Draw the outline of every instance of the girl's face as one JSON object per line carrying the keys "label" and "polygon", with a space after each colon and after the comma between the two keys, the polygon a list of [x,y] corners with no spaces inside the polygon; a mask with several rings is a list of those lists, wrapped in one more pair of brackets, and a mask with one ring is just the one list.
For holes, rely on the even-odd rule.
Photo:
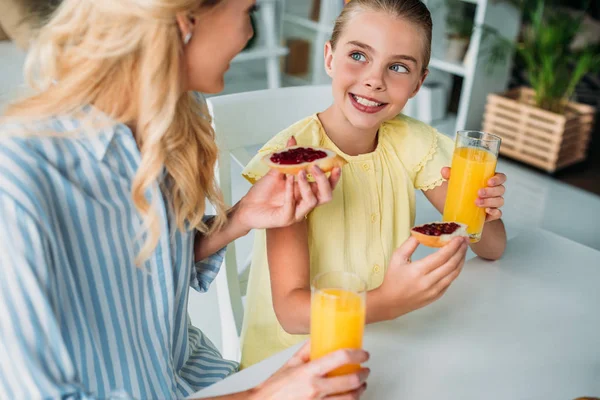
{"label": "girl's face", "polygon": [[216,5],[202,10],[193,16],[185,15],[178,16],[178,23],[184,37],[188,32],[192,33],[191,39],[184,49],[184,87],[186,91],[191,90],[206,93],[217,93],[223,90],[224,84],[224,76],[233,58],[242,51],[253,34],[250,16],[256,6],[256,0],[221,0]]}
{"label": "girl's face", "polygon": [[418,26],[399,18],[394,17],[382,12],[362,11],[350,18],[338,40],[334,52],[329,42],[325,48],[325,64],[327,72],[332,79],[334,103],[353,126],[360,129],[377,129],[382,122],[392,119],[401,112],[408,100],[417,94],[428,72],[423,73],[424,36]]}

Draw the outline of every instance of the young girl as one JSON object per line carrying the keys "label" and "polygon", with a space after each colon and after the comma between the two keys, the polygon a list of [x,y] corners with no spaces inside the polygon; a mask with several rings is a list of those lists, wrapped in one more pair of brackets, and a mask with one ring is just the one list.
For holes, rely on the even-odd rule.
{"label": "young girl", "polygon": [[[236,362],[224,360],[208,338],[190,323],[188,312],[188,288],[206,291],[220,269],[225,246],[251,229],[281,227],[300,221],[314,206],[331,198],[339,174],[328,181],[322,172],[316,172],[317,185],[270,171],[232,208],[226,211],[213,177],[217,151],[206,105],[191,92],[217,93],[222,90],[225,71],[253,34],[250,19],[257,0],[63,0],[32,46],[27,66],[36,91],[11,105],[0,121],[0,399],[182,399],[238,370]],[[357,398],[364,392],[369,370],[365,368],[345,377],[327,378],[326,373],[346,363],[364,363],[369,355],[361,350],[344,350],[310,362],[306,346],[288,364],[258,387],[218,399],[322,399],[336,393],[347,393],[347,398]],[[212,219],[204,216],[206,199],[218,210]]]}
{"label": "young girl", "polygon": [[[356,272],[368,283],[367,322],[391,319],[421,307],[439,298],[460,272],[467,247],[464,239],[459,239],[423,260],[410,263],[410,257],[418,245],[409,232],[415,220],[415,189],[422,190],[429,201],[442,213],[445,200],[450,163],[454,142],[425,124],[400,114],[408,99],[416,95],[427,75],[430,52],[432,21],[426,6],[418,0],[353,0],[346,6],[336,22],[331,40],[325,47],[325,67],[332,80],[334,103],[323,112],[300,121],[274,137],[246,167],[243,175],[252,182],[261,177],[267,170],[260,160],[267,153],[283,148],[292,137],[301,145],[323,147],[333,150],[349,162],[343,168],[343,177],[334,193],[332,202],[311,212],[304,221],[283,229],[271,229],[257,235],[248,292],[247,312],[243,334],[242,366],[246,367],[305,338],[299,335],[309,333],[310,280],[317,274],[331,269]],[[482,240],[470,247],[480,256],[494,260],[503,254],[506,240],[503,224],[500,219],[505,176],[497,173],[489,182],[489,187],[481,189],[477,204],[487,210],[487,221]]]}

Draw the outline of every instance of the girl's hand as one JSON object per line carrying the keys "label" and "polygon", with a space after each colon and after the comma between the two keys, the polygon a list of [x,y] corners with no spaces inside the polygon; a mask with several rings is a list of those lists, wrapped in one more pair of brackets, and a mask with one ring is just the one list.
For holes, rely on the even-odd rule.
{"label": "girl's hand", "polygon": [[[485,208],[486,214],[486,222],[497,220],[502,217],[502,212],[500,209],[504,204],[504,200],[503,196],[505,193],[505,188],[504,184],[507,179],[506,175],[502,173],[497,173],[487,181],[487,187],[480,189],[478,193],[478,197],[476,200],[476,205],[481,208]],[[441,172],[443,178],[447,180],[450,179],[451,172],[451,168],[447,167],[444,167]]]}
{"label": "girl's hand", "polygon": [[388,311],[387,319],[393,319],[407,313],[423,307],[442,297],[450,285],[459,275],[464,264],[468,246],[466,238],[455,238],[445,246],[434,253],[422,259],[411,262],[410,259],[420,243],[411,236],[402,246],[395,251],[392,257],[382,285],[374,290],[381,299],[380,304],[385,304]]}
{"label": "girl's hand", "polygon": [[[242,200],[238,203],[235,215],[239,224],[247,229],[262,229],[286,227],[304,219],[309,212],[316,207],[331,201],[333,191],[341,176],[341,168],[335,168],[329,178],[316,166],[311,171],[315,182],[308,182],[306,172],[301,172],[294,180],[294,176],[285,175],[275,170],[271,170],[257,182],[253,186]],[[287,143],[287,147],[297,145],[293,136]]]}
{"label": "girl's hand", "polygon": [[363,368],[357,372],[343,376],[327,377],[326,374],[346,364],[360,364],[366,362],[370,356],[363,350],[340,350],[310,362],[310,343],[308,342],[278,371],[266,381],[253,390],[250,398],[254,399],[269,400],[273,399],[300,400],[323,399],[350,400],[359,399],[366,389],[366,381],[371,371],[367,368]]}

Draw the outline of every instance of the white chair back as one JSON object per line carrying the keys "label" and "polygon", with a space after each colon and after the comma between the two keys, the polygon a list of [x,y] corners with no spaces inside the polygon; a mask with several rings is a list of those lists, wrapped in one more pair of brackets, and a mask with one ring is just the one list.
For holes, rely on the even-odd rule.
{"label": "white chair back", "polygon": [[[226,204],[233,206],[246,192],[251,187],[241,176],[241,170],[251,159],[258,149],[276,134],[299,120],[317,112],[325,110],[332,102],[331,85],[282,88],[219,96],[208,99],[209,110],[212,116],[220,151],[217,176]],[[216,282],[221,320],[221,337],[224,357],[239,359],[239,336],[241,331],[244,312],[242,297],[245,293],[251,258],[252,237],[246,237],[239,240],[229,246],[224,267],[216,278]],[[243,259],[243,263],[238,263],[238,258]],[[247,251],[240,251],[240,247]]]}

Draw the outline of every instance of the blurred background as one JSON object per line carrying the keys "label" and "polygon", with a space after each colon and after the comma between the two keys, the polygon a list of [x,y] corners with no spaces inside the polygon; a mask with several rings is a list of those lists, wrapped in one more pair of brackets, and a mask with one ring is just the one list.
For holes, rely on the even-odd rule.
{"label": "blurred background", "polygon": [[[503,136],[504,157],[600,196],[600,130],[594,122],[600,102],[600,0],[425,0],[433,15],[434,29],[430,73],[422,90],[407,106],[404,113],[424,121],[450,135],[461,129],[484,129]],[[330,36],[334,20],[344,6],[344,0],[258,0],[261,9],[252,16],[256,34],[245,51],[236,58],[226,76],[226,94],[289,86],[324,84],[330,81],[323,69],[323,46]],[[22,82],[22,70],[27,44],[34,36],[33,31],[61,0],[0,0],[0,107],[16,95]],[[523,104],[533,107],[523,111]]]}

